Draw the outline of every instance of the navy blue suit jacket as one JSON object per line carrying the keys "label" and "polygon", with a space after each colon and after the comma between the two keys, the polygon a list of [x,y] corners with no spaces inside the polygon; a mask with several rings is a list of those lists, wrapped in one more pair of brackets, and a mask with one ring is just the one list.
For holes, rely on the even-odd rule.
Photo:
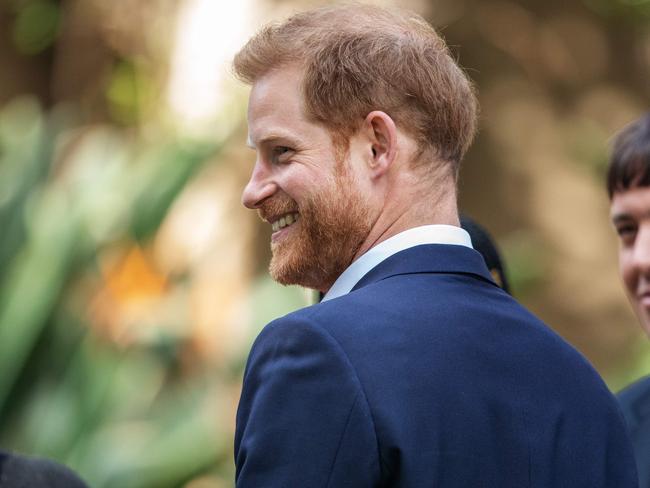
{"label": "navy blue suit jacket", "polygon": [[650,375],[639,380],[626,388],[617,395],[622,408],[623,414],[627,422],[636,458],[639,477],[639,483],[641,488],[650,488]]}
{"label": "navy blue suit jacket", "polygon": [[485,488],[625,488],[638,486],[633,456],[620,411],[612,395],[585,359],[493,283],[480,255],[467,247],[448,245],[422,245],[397,253],[373,269],[347,295],[294,312],[267,325],[254,344],[248,360],[238,412],[235,440],[236,480],[238,488],[394,487]]}

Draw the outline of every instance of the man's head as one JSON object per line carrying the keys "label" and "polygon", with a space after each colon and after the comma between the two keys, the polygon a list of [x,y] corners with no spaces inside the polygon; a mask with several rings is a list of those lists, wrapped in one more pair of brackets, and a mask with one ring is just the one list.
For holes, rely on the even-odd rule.
{"label": "man's head", "polygon": [[[259,153],[252,176],[243,194],[244,205],[259,210],[262,217],[274,224],[272,274],[279,281],[326,290],[355,257],[416,221],[412,214],[418,213],[421,221],[444,191],[453,194],[455,210],[455,182],[459,164],[475,132],[477,106],[471,83],[452,59],[443,41],[425,21],[414,14],[361,5],[347,5],[314,10],[293,16],[285,22],[268,26],[253,37],[234,59],[234,71],[239,78],[252,85],[249,108],[249,144]],[[422,180],[429,179],[428,194],[422,194]]]}
{"label": "man's head", "polygon": [[416,141],[425,161],[439,160],[450,162],[455,170],[471,142],[475,131],[477,105],[471,83],[453,60],[445,43],[425,20],[411,12],[383,9],[375,6],[354,4],[322,8],[297,14],[281,23],[267,26],[251,39],[234,59],[235,74],[248,84],[254,84],[270,71],[288,65],[296,65],[302,68],[301,90],[308,118],[324,125],[331,131],[336,141],[344,144],[371,111],[380,110],[385,112]]}
{"label": "man's head", "polygon": [[611,217],[619,237],[619,269],[630,301],[645,331],[650,335],[650,113],[643,117],[623,130],[616,138],[607,177],[607,186],[611,202]]}

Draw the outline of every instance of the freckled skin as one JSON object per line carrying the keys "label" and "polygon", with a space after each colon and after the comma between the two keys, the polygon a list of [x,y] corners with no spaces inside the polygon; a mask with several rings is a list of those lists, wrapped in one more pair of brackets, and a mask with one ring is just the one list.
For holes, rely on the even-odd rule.
{"label": "freckled skin", "polygon": [[611,218],[619,237],[619,270],[629,299],[646,333],[650,336],[650,187],[636,187],[614,193],[611,203]]}

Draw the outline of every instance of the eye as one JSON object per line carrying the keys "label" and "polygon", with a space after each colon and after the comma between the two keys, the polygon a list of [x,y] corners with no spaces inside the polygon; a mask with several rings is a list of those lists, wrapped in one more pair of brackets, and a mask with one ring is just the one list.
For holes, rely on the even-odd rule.
{"label": "eye", "polygon": [[288,162],[289,159],[293,151],[291,148],[284,146],[275,146],[272,150],[272,161],[277,164],[282,164]]}
{"label": "eye", "polygon": [[615,225],[616,231],[619,237],[621,242],[625,245],[629,245],[633,243],[637,232],[637,225],[633,223],[620,223]]}

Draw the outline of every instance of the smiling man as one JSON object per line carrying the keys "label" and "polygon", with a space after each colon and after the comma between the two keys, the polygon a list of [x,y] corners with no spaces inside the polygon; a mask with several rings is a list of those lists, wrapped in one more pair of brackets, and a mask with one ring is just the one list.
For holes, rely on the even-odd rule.
{"label": "smiling man", "polygon": [[[611,219],[619,237],[619,268],[628,298],[646,334],[650,335],[650,113],[646,115],[623,130],[616,139],[608,171],[607,186],[611,204]],[[637,462],[641,488],[650,487],[650,377],[646,377],[627,388],[618,395],[629,427]]]}
{"label": "smiling man", "polygon": [[235,57],[234,72],[252,87],[248,108],[249,142],[257,156],[242,200],[273,228],[271,274],[279,283],[303,285],[326,294],[322,302],[268,323],[253,345],[246,367],[235,436],[236,483],[238,487],[513,487],[637,487],[632,451],[616,402],[588,362],[494,283],[480,254],[473,250],[468,234],[460,228],[456,201],[459,164],[475,133],[477,106],[472,86],[436,32],[421,18],[411,13],[353,4],[304,12],[259,31]]}

